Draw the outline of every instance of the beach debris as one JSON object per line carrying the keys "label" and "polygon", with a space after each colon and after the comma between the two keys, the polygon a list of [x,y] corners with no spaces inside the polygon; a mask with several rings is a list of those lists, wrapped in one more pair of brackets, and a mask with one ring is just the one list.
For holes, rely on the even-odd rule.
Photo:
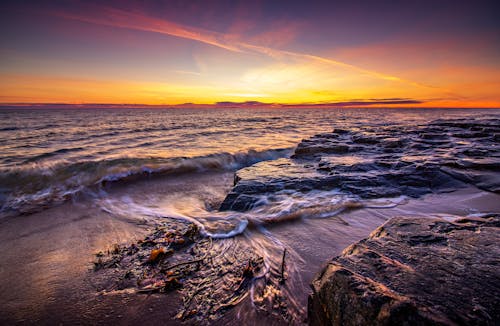
{"label": "beach debris", "polygon": [[102,284],[97,284],[96,288],[107,293],[118,290],[131,289],[140,294],[166,293],[172,291],[179,291],[182,297],[182,301],[177,317],[182,320],[214,320],[222,316],[223,312],[240,303],[247,297],[255,279],[259,278],[264,266],[264,259],[248,247],[244,242],[233,239],[212,239],[201,235],[197,226],[189,222],[171,219],[167,219],[142,240],[128,246],[115,246],[106,253],[97,252],[94,267],[95,279],[100,279]]}
{"label": "beach debris", "polygon": [[149,263],[154,263],[158,261],[165,253],[166,252],[164,248],[160,248],[158,249],[153,249],[151,252],[149,257],[147,261]]}
{"label": "beach debris", "polygon": [[281,284],[285,283],[286,279],[285,272],[286,265],[285,264],[286,252],[286,248],[284,248],[283,253],[281,267],[280,284]]}

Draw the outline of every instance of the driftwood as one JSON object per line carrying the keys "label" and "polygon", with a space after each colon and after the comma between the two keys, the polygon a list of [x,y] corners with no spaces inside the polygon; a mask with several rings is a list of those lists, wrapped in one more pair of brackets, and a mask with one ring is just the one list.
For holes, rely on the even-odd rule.
{"label": "driftwood", "polygon": [[207,257],[202,257],[204,258],[182,262],[169,266],[163,269],[166,271],[180,266],[185,265],[201,262]]}
{"label": "driftwood", "polygon": [[286,252],[286,248],[284,248],[282,259],[281,269],[280,282],[282,284],[284,283],[286,279],[285,276],[285,269],[286,265],[285,264]]}

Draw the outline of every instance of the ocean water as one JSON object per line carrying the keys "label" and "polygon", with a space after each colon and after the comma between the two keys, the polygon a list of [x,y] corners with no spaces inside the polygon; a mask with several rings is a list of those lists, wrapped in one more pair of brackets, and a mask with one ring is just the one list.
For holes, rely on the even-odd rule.
{"label": "ocean water", "polygon": [[5,215],[29,212],[42,206],[46,207],[69,199],[77,193],[98,187],[109,181],[146,178],[152,175],[176,175],[204,171],[233,171],[260,161],[290,156],[295,146],[303,139],[318,133],[329,131],[335,126],[349,129],[374,124],[416,124],[441,118],[447,119],[472,116],[481,117],[494,115],[497,111],[489,110],[369,109],[222,109],[213,110],[199,109],[66,109],[14,108],[0,110],[0,214]]}

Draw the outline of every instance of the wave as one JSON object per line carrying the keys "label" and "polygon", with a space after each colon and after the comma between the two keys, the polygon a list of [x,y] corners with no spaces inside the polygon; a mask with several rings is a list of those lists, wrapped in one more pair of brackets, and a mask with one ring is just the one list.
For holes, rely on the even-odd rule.
{"label": "wave", "polygon": [[257,205],[246,212],[228,211],[221,211],[208,209],[204,199],[195,192],[187,192],[173,200],[164,203],[163,196],[150,195],[147,199],[139,198],[133,193],[118,198],[104,197],[97,200],[97,206],[108,213],[126,220],[135,221],[153,221],[163,218],[181,219],[196,224],[204,236],[216,239],[229,238],[242,234],[247,228],[263,230],[274,225],[309,219],[321,219],[337,217],[340,213],[355,209],[367,208],[376,209],[392,208],[407,202],[408,198],[404,196],[389,198],[366,200],[334,190],[325,191],[319,190],[314,190],[307,192],[297,192],[283,191],[272,194],[262,195],[262,200],[266,205]]}
{"label": "wave", "polygon": [[10,126],[8,127],[6,127],[0,128],[0,131],[12,131],[19,130],[19,128],[18,127]]}
{"label": "wave", "polygon": [[232,171],[266,160],[271,160],[292,155],[293,147],[260,151],[251,150],[233,154],[224,152],[203,156],[193,157],[157,158],[133,158],[129,157],[97,161],[87,161],[74,163],[62,161],[54,163],[34,163],[27,167],[0,170],[0,216],[8,214],[28,213],[47,205],[62,202],[85,189],[103,186],[110,182],[139,180],[153,176],[175,175],[211,171]]}
{"label": "wave", "polygon": [[52,151],[53,152],[47,152],[37,155],[25,160],[24,164],[35,162],[43,159],[56,156],[56,155],[85,150],[84,149],[83,147],[75,147],[73,148],[64,148]]}
{"label": "wave", "polygon": [[237,122],[247,122],[256,123],[267,122],[272,119],[270,118],[262,118],[254,117],[256,118],[251,117],[253,118],[244,118],[236,119]]}

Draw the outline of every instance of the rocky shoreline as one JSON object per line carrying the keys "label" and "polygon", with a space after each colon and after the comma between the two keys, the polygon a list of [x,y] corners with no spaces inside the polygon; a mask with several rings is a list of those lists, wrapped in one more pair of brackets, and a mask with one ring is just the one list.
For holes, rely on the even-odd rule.
{"label": "rocky shoreline", "polygon": [[[373,232],[370,237],[349,247],[323,270],[312,283],[313,293],[309,299],[308,316],[310,325],[331,325],[468,324],[494,325],[500,318],[500,314],[497,306],[500,295],[500,250],[499,215],[482,218],[466,218],[451,222],[426,217],[418,218],[395,218]],[[361,201],[379,198],[402,196],[417,198],[426,194],[449,192],[470,185],[495,193],[500,193],[499,119],[457,119],[448,121],[437,120],[427,124],[411,126],[377,124],[348,129],[335,129],[331,132],[317,135],[300,143],[291,158],[262,162],[238,171],[235,176],[234,187],[222,203],[220,209],[244,211],[266,204],[273,195],[292,191],[305,193],[314,190],[333,190]]]}
{"label": "rocky shoreline", "polygon": [[277,160],[261,162],[236,172],[234,187],[220,206],[221,210],[245,211],[267,202],[262,197],[282,191],[294,191],[305,192],[313,190],[327,190],[336,189],[341,193],[363,199],[403,196],[417,198],[430,193],[452,191],[470,184],[487,191],[500,193],[500,148],[499,141],[500,119],[457,119],[444,121],[439,120],[426,124],[413,126],[409,125],[389,125],[383,124],[357,127],[348,130],[335,128],[332,132],[316,135],[299,143],[292,157]]}
{"label": "rocky shoreline", "polygon": [[[419,198],[427,194],[441,194],[472,186],[494,193],[500,193],[499,119],[457,119],[414,126],[377,124],[348,129],[335,129],[331,132],[317,135],[300,143],[291,157],[261,162],[236,172],[232,189],[219,206],[219,211],[243,212],[269,205],[274,200],[292,195],[304,202],[315,201],[281,215],[260,217],[249,221],[250,228],[308,216],[370,206],[370,201],[382,198]],[[308,323],[316,325],[469,324],[493,325],[500,317],[499,310],[495,305],[500,297],[500,248],[500,215],[484,215],[480,217],[467,217],[451,222],[426,216],[418,218],[393,218],[372,233],[370,237],[352,245],[327,265],[312,282],[313,293],[309,298]],[[284,323],[301,324],[287,299],[285,248],[282,259],[267,260],[253,245],[237,239],[213,239],[202,235],[196,224],[170,218],[143,240],[129,246],[116,248],[106,255],[100,254],[96,257],[95,270],[100,279],[99,288],[101,292],[131,289],[138,293],[166,292],[177,289],[183,298],[176,316],[178,320],[192,322],[220,320],[230,308],[239,304],[252,292],[251,298],[253,307],[276,317]],[[327,205],[307,195],[316,192],[326,191]],[[347,200],[334,202],[331,196]],[[258,289],[252,286],[260,282]]]}
{"label": "rocky shoreline", "polygon": [[500,296],[500,215],[490,215],[485,217],[459,219],[451,222],[440,219],[420,218],[393,218],[377,229],[367,238],[346,248],[342,254],[331,261],[317,276],[312,283],[313,293],[309,298],[308,316],[310,325],[496,325],[500,319],[500,310],[498,303]]}
{"label": "rocky shoreline", "polygon": [[[500,297],[500,214],[484,214],[480,216],[460,218],[452,221],[427,217],[394,217],[372,232],[369,237],[351,245],[326,265],[311,282],[312,291],[308,300],[307,322],[312,325],[495,325],[500,318],[500,310],[497,304]],[[195,224],[172,220],[162,224],[142,240],[128,246],[114,248],[107,253],[97,253],[94,268],[94,284],[101,295],[131,291],[138,294],[167,293],[178,291],[182,298],[174,319],[190,323],[217,321],[246,298],[252,283],[263,275],[263,259],[239,242],[216,241],[201,237]],[[263,309],[277,310],[271,315],[278,324],[298,321],[288,319],[286,299],[275,297],[279,304],[266,307],[265,302],[253,302]],[[281,272],[286,274],[286,265]]]}

